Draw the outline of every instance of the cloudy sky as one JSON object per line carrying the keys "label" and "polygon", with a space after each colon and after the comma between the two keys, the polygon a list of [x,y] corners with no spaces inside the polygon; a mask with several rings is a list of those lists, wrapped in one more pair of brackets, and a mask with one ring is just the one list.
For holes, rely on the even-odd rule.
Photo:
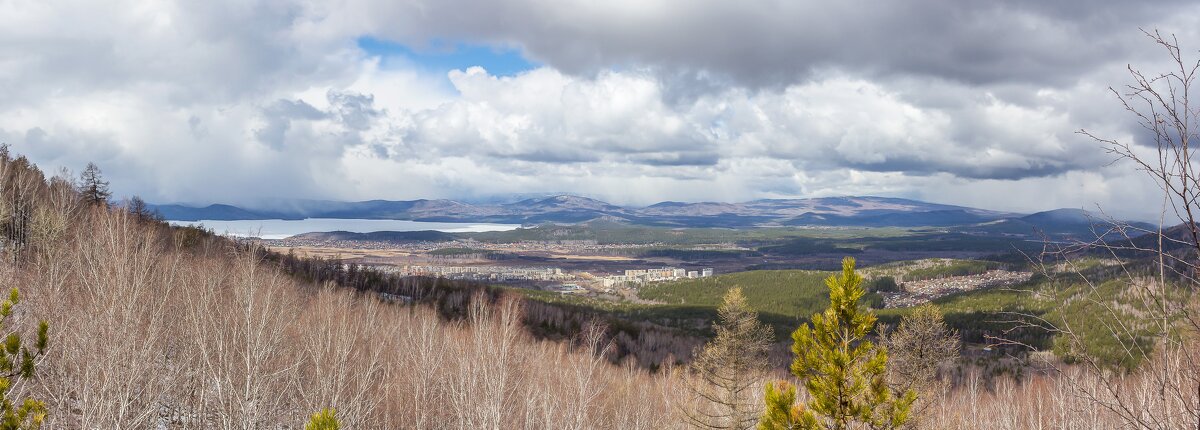
{"label": "cloudy sky", "polygon": [[477,198],[512,193],[571,192],[629,205],[667,201],[735,201],[784,196],[884,195],[1021,212],[1072,206],[1149,219],[1161,204],[1150,184],[1127,163],[1113,163],[1097,144],[1074,133],[1082,128],[1116,139],[1132,139],[1135,127],[1106,88],[1128,82],[1126,65],[1163,71],[1165,55],[1140,33],[1139,27],[1176,33],[1190,55],[1200,48],[1200,3],[1168,1],[1018,1],[598,0],[68,1],[0,0],[0,140],[45,167],[79,170],[90,160],[103,167],[118,195],[140,195],[152,202],[249,203],[268,198],[374,199]]}

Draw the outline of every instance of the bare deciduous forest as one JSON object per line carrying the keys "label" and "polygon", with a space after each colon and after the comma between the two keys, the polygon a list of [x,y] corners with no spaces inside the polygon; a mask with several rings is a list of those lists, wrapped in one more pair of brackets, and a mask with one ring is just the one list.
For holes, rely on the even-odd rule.
{"label": "bare deciduous forest", "polygon": [[516,300],[477,297],[466,305],[466,319],[447,321],[433,308],[382,303],[375,295],[296,280],[253,250],[192,230],[174,230],[116,208],[88,206],[61,180],[46,181],[31,164],[5,157],[3,165],[9,213],[28,214],[28,239],[7,241],[3,288],[19,287],[27,298],[16,310],[13,327],[28,332],[40,318],[50,322],[50,349],[38,362],[38,379],[12,388],[19,396],[43,399],[50,405],[45,425],[50,428],[298,428],[312,412],[334,407],[346,428],[593,428],[660,428],[670,425],[671,378],[634,368],[610,365],[595,337],[579,340],[592,348],[574,348],[571,343],[534,340],[524,329]]}

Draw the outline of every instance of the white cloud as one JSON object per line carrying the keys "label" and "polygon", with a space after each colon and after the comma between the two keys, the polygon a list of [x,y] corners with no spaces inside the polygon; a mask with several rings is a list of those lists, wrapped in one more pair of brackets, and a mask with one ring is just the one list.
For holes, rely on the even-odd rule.
{"label": "white cloud", "polygon": [[[538,2],[521,0],[471,3],[461,0],[383,2],[348,0],[341,2],[13,2],[0,15],[0,139],[49,168],[100,162],[121,194],[139,194],[153,201],[245,202],[263,198],[393,199],[482,196],[509,192],[574,191],[625,203],[645,204],[661,200],[744,200],[763,197],[853,194],[895,195],[1009,210],[1104,206],[1133,215],[1152,212],[1151,189],[1126,168],[1104,167],[1108,160],[1095,144],[1073,133],[1081,127],[1124,139],[1134,134],[1128,119],[1104,89],[1123,80],[1124,62],[1139,61],[1153,69],[1158,54],[1133,27],[1160,23],[1193,34],[1196,5],[1111,6],[1127,12],[1122,22],[1090,6],[1062,7],[1031,2],[983,7],[921,0],[906,8],[803,2]],[[419,46],[439,40],[512,46],[546,65],[514,76],[498,77],[479,67],[433,75],[414,64],[388,62],[356,48],[355,40],[366,35]],[[957,12],[961,22],[942,18],[947,11]]]}

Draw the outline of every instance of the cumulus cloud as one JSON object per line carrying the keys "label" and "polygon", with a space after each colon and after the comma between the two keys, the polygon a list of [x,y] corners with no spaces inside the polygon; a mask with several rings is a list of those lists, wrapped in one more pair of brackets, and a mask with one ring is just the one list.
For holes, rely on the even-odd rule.
{"label": "cumulus cloud", "polygon": [[[1162,57],[1137,30],[1158,26],[1193,41],[1200,10],[1195,2],[946,2],[927,0],[899,3],[682,0],[589,2],[429,0],[312,2],[297,0],[236,2],[14,2],[0,16],[0,139],[44,165],[76,168],[94,160],[107,170],[118,192],[161,202],[252,202],[270,198],[388,199],[477,197],[513,192],[574,191],[634,205],[666,200],[747,200],[752,198],[860,194],[893,195],[1019,211],[1101,204],[1142,218],[1153,212],[1148,201],[1131,207],[1129,195],[1150,195],[1154,189],[1073,131],[1084,128],[1115,138],[1134,139],[1138,133],[1105,88],[1123,82],[1126,62],[1155,70]],[[542,67],[500,77],[481,66],[443,72],[378,57],[356,45],[363,36],[398,43],[419,51],[443,42],[513,48]]]}

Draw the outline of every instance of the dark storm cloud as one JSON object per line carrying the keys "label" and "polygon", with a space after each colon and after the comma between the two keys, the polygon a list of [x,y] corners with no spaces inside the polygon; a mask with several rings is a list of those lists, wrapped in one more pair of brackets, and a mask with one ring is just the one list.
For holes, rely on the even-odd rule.
{"label": "dark storm cloud", "polygon": [[831,68],[882,75],[899,74],[929,75],[976,84],[1011,82],[1061,84],[1112,59],[1129,58],[1141,41],[1128,37],[1138,26],[1151,26],[1174,14],[1195,11],[1195,2],[1175,1],[1134,2],[1120,1],[1025,1],[991,2],[924,0],[896,2],[853,0],[840,2],[752,0],[734,2],[717,0],[619,1],[597,3],[521,1],[479,3],[467,0],[425,0],[394,3],[374,13],[375,33],[413,44],[427,43],[431,35],[523,45],[529,55],[561,70],[588,75],[615,66],[634,64],[662,67],[666,70],[703,71],[753,87],[786,85],[803,81],[815,70]]}
{"label": "dark storm cloud", "polygon": [[718,164],[720,158],[718,154],[709,152],[673,152],[671,153],[660,153],[640,154],[628,157],[629,162],[651,166],[712,166]]}
{"label": "dark storm cloud", "polygon": [[[958,163],[939,163],[935,160],[911,157],[898,157],[879,162],[860,162],[842,159],[838,166],[862,171],[879,172],[901,172],[911,176],[927,176],[943,173],[948,173],[960,178],[977,179],[1013,180],[1042,177],[1057,175],[1084,167],[1055,160],[1026,159],[1012,165],[988,165],[973,163],[963,160]],[[1098,167],[1098,163],[1090,163],[1085,167]]]}
{"label": "dark storm cloud", "polygon": [[487,155],[497,160],[517,160],[526,162],[560,164],[561,163],[592,163],[602,161],[600,154],[594,151],[585,151],[576,149],[562,148],[547,148],[543,149],[534,149],[528,152],[510,153],[492,152]]}

